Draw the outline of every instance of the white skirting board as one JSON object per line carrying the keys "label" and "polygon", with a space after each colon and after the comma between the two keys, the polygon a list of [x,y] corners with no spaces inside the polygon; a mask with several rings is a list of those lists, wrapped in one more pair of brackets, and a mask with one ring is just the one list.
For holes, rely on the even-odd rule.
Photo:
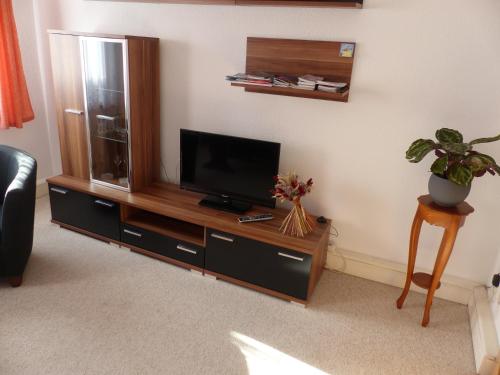
{"label": "white skirting board", "polygon": [[468,305],[469,313],[476,368],[479,375],[492,375],[500,357],[500,349],[499,342],[487,292],[485,286],[479,286],[474,289]]}
{"label": "white skirting board", "polygon": [[[339,271],[356,276],[390,285],[402,288],[404,285],[406,277],[406,265],[374,257],[360,253],[341,249],[338,251],[335,247],[331,246],[328,252],[326,268]],[[444,275],[441,280],[441,286],[436,292],[436,297],[467,305],[469,302],[474,288],[481,285],[475,282],[456,277]],[[421,293],[426,294],[428,291],[412,284],[411,290]],[[416,269],[416,272],[422,272],[433,273],[429,270]]]}

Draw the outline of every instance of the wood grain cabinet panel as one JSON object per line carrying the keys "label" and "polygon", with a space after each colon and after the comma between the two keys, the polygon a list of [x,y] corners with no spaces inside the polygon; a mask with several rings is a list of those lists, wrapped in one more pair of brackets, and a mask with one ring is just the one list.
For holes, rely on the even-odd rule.
{"label": "wood grain cabinet panel", "polygon": [[78,39],[70,35],[49,34],[51,56],[57,121],[63,174],[89,180],[89,167],[87,134],[84,114],[85,108],[83,95],[81,61],[80,56],[80,48]]}

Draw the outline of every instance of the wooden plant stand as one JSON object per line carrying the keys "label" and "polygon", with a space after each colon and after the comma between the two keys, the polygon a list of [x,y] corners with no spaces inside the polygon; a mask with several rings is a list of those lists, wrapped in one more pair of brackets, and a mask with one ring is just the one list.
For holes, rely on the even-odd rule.
{"label": "wooden plant stand", "polygon": [[[430,318],[430,310],[435,292],[440,286],[440,280],[453,249],[459,228],[463,226],[466,216],[472,213],[475,209],[465,202],[464,202],[455,207],[449,208],[439,206],[434,203],[429,194],[418,198],[418,207],[414,219],[411,230],[409,249],[409,256],[406,282],[403,291],[396,304],[398,309],[401,309],[408,294],[412,282],[421,287],[428,290],[423,319],[421,324],[425,327],[428,325]],[[425,273],[414,273],[415,262],[416,258],[419,238],[421,227],[424,220],[430,224],[445,228],[444,233],[435,263],[434,269],[432,275]]]}

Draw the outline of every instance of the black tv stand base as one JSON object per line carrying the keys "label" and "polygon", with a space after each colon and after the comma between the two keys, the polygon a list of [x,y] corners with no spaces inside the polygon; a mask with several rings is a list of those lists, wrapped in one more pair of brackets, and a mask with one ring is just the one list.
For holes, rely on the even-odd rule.
{"label": "black tv stand base", "polygon": [[198,203],[199,205],[212,208],[219,210],[240,214],[244,213],[252,208],[252,205],[249,203],[241,201],[233,200],[229,198],[223,198],[218,196],[208,195]]}

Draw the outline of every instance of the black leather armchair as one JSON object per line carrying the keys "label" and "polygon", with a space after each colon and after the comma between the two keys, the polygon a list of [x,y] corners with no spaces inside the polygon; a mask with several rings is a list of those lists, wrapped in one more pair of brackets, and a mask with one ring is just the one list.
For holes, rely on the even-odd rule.
{"label": "black leather armchair", "polygon": [[23,273],[32,249],[34,225],[34,216],[36,193],[36,180],[37,164],[35,159],[24,152],[8,146],[0,145],[0,277],[6,278],[13,287],[21,286]]}

